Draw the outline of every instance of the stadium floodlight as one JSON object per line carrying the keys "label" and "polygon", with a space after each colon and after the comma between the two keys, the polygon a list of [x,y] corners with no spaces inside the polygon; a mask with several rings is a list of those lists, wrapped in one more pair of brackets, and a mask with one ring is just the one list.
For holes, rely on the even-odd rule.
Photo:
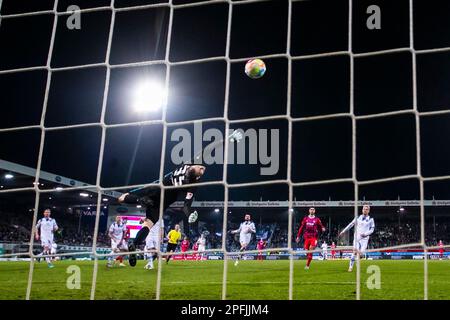
{"label": "stadium floodlight", "polygon": [[105,202],[109,201],[109,199],[107,198],[103,198],[104,203]]}
{"label": "stadium floodlight", "polygon": [[14,178],[14,175],[10,174],[12,173],[9,173],[5,174],[4,178],[9,180]]}
{"label": "stadium floodlight", "polygon": [[147,80],[137,85],[133,93],[133,109],[138,112],[154,112],[164,108],[167,102],[167,92],[164,85],[155,81]]}
{"label": "stadium floodlight", "polygon": [[61,187],[56,187],[55,190],[59,192],[63,190],[63,188]]}
{"label": "stadium floodlight", "polygon": [[214,211],[215,213],[219,213],[220,211],[217,207]]}
{"label": "stadium floodlight", "polygon": [[87,193],[80,193],[79,195],[82,197],[89,197],[89,194]]}
{"label": "stadium floodlight", "polygon": [[137,205],[137,206],[135,207],[139,209],[143,207],[141,205]]}

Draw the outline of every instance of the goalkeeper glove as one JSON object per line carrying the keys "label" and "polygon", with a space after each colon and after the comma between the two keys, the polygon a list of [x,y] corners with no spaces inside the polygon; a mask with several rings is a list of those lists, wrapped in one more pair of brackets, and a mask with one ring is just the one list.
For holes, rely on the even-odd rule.
{"label": "goalkeeper glove", "polygon": [[192,212],[189,216],[188,221],[189,223],[193,223],[198,219],[198,215],[197,211]]}

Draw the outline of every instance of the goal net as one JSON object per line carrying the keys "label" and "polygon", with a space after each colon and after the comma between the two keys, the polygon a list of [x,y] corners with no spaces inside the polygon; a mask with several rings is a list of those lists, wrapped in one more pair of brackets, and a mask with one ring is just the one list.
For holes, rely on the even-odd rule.
{"label": "goal net", "polygon": [[[364,6],[363,18],[359,17],[362,5],[353,1],[337,1],[337,5],[323,2],[321,10],[335,11],[338,24],[326,27],[327,20],[310,27],[303,22],[309,12],[320,14],[320,10],[308,11],[307,0],[274,1],[256,0],[170,1],[127,6],[126,1],[111,0],[92,7],[81,8],[66,1],[56,0],[30,11],[22,12],[12,6],[5,12],[10,1],[0,0],[0,38],[5,48],[12,45],[14,28],[18,28],[20,21],[38,17],[51,20],[48,52],[44,63],[36,64],[25,61],[23,65],[8,62],[15,53],[10,51],[0,55],[6,62],[0,61],[0,79],[14,79],[30,72],[43,73],[45,78],[42,113],[36,123],[28,124],[19,121],[12,126],[2,125],[0,135],[8,135],[28,131],[38,132],[37,167],[30,169],[6,160],[1,163],[3,174],[19,172],[33,178],[33,185],[18,185],[0,189],[0,195],[34,193],[35,200],[30,210],[33,214],[29,249],[18,252],[1,254],[1,258],[30,258],[26,295],[26,300],[31,298],[36,258],[46,258],[34,252],[36,226],[41,213],[43,199],[50,199],[55,192],[54,185],[45,186],[43,181],[60,179],[61,193],[85,194],[91,202],[88,212],[94,212],[92,247],[89,251],[57,253],[51,257],[93,256],[91,299],[96,298],[100,260],[124,254],[99,250],[98,240],[106,198],[113,199],[132,189],[153,186],[161,188],[161,203],[171,187],[162,183],[165,174],[169,171],[170,135],[177,127],[202,125],[209,127],[219,123],[224,136],[229,137],[237,128],[264,128],[265,121],[280,121],[285,125],[280,144],[282,174],[270,178],[233,172],[230,180],[230,153],[235,152],[236,142],[226,139],[223,145],[223,165],[215,173],[219,178],[197,183],[198,188],[223,187],[221,214],[220,247],[209,249],[205,253],[220,253],[223,257],[221,288],[221,299],[227,299],[229,264],[237,255],[227,245],[231,236],[229,232],[231,193],[246,188],[285,185],[287,192],[286,206],[287,216],[287,238],[284,246],[242,251],[242,255],[249,254],[285,252],[289,257],[287,298],[294,299],[295,258],[299,253],[295,241],[298,225],[295,221],[295,189],[326,186],[331,187],[349,183],[352,187],[352,219],[359,217],[363,201],[359,191],[366,186],[414,179],[419,185],[417,204],[421,230],[416,242],[385,246],[383,250],[418,248],[423,252],[423,298],[428,299],[428,251],[439,249],[438,245],[426,246],[424,183],[449,179],[445,174],[423,176],[422,119],[448,116],[449,110],[421,110],[418,101],[419,82],[417,74],[419,57],[450,51],[448,47],[419,48],[415,44],[415,0],[407,1],[405,35],[399,37],[400,44],[379,48],[369,43],[354,45],[365,36],[358,28],[365,28],[365,32],[383,32],[383,17],[390,21],[389,8],[381,9],[381,30],[377,28],[377,6]],[[415,159],[413,172],[387,170],[376,176],[360,174],[361,160],[358,152],[373,141],[365,139],[364,128],[369,122],[381,119],[395,119],[408,117],[412,130],[404,131],[414,138],[412,155]],[[139,142],[147,126],[161,126],[159,154],[151,159],[159,166],[157,179],[132,179],[133,172],[126,172],[127,179],[104,184],[105,175],[111,174],[108,149],[109,134],[113,131],[132,127]],[[93,68],[103,71],[98,119],[87,117],[76,123],[54,121],[55,108],[51,93],[63,72],[82,71]],[[158,75],[162,85],[151,92],[154,96],[163,91],[168,92],[168,97],[159,97],[161,102],[168,98],[169,102],[156,117],[133,118],[124,112],[124,122],[110,113],[121,105],[110,101],[121,98],[116,94],[118,73],[132,68],[147,68]],[[343,131],[349,140],[334,151],[348,153],[337,165],[349,169],[339,176],[299,175],[293,173],[303,165],[295,151],[300,143],[298,135],[311,135],[315,122],[338,121],[336,130],[331,129],[326,141],[331,141]],[[80,152],[78,162],[91,161],[96,164],[95,177],[89,182],[64,176],[43,167],[43,163],[51,161],[44,151],[50,145],[60,146],[63,154],[67,135],[56,137],[68,130],[94,130],[86,133],[85,138],[98,144],[97,160],[89,159],[93,154]],[[371,99],[377,100],[376,92],[364,89],[372,83],[362,74],[366,71],[377,77],[374,65],[391,57],[400,58],[403,68],[399,73],[411,75],[410,88],[400,87],[410,93],[410,105],[375,112],[362,109],[361,104],[370,104]],[[64,54],[70,55],[71,49],[60,43],[68,32],[83,32],[84,24],[96,19],[102,26],[97,31],[107,33],[86,44],[97,54],[95,41],[107,43],[101,59],[90,59],[85,51],[76,51],[71,58],[75,63],[64,63]],[[196,26],[182,24],[194,22],[183,14],[203,9],[212,14],[218,13],[220,20],[211,26],[211,33],[223,34],[225,42],[217,44],[213,36],[200,38],[214,43],[212,50],[206,42],[202,53],[189,46],[190,41],[195,41]],[[144,49],[117,45],[115,39],[133,39],[133,31],[119,28],[117,23],[132,22],[135,14],[137,19],[154,18],[150,39],[153,52],[148,54],[148,44],[143,44]],[[211,82],[211,87],[201,88],[202,94],[194,98],[187,94],[171,101],[171,89],[182,91],[182,86],[196,77],[180,77],[182,68],[210,63],[212,68],[200,70],[198,75]],[[263,59],[268,67],[264,89],[258,88],[254,79],[251,88],[240,87],[244,82],[232,82],[236,72],[244,72],[244,63],[253,58]],[[216,90],[219,85],[223,86],[221,110],[207,111],[206,116],[192,108],[183,109],[183,102],[202,104],[202,98],[209,104],[210,91]],[[329,61],[337,61],[345,77],[339,78],[325,72],[307,79],[300,79],[297,73],[327,69]],[[165,256],[172,255],[158,249],[157,277],[155,298],[160,300]],[[249,35],[234,28],[234,23],[265,25],[261,34],[249,31],[256,40],[246,39]],[[321,36],[332,29],[345,30],[344,41],[324,39],[325,44],[319,44]],[[356,259],[355,299],[361,299],[361,265]],[[322,83],[329,92],[305,92],[309,80],[319,88]],[[323,113],[308,109],[321,104],[345,106],[341,109],[332,107]],[[280,36],[272,43],[277,48],[266,48],[267,30]],[[243,104],[260,103],[266,98],[273,108],[239,105],[240,98]],[[135,163],[144,150],[135,148],[128,160]],[[272,90],[280,94],[272,102],[263,90]],[[215,72],[223,74],[223,82],[213,80]],[[176,33],[185,28],[189,29],[185,38]],[[154,9],[161,10],[159,15],[144,15]],[[255,6],[265,14],[251,15]],[[302,102],[297,91],[310,97]],[[350,240],[341,249],[352,250]],[[131,56],[128,60],[119,54],[121,50]],[[380,84],[380,95],[389,88]],[[105,19],[95,15],[104,12],[109,16]],[[186,119],[178,115],[184,112],[191,114]],[[379,252],[381,248],[371,248],[366,252]],[[343,100],[333,90],[345,93]],[[161,220],[165,214],[161,205],[159,213]],[[310,147],[314,150],[321,147],[314,142]],[[90,109],[79,109],[81,113],[89,114]],[[251,48],[257,41],[260,51]],[[362,91],[370,97],[361,98]],[[80,99],[84,92],[72,98]],[[381,146],[375,152],[384,153]],[[231,95],[240,90],[241,96]],[[207,24],[199,24],[203,31]],[[134,53],[142,49],[146,54]],[[323,251],[318,246],[314,253]],[[272,27],[269,16],[275,21]]]}

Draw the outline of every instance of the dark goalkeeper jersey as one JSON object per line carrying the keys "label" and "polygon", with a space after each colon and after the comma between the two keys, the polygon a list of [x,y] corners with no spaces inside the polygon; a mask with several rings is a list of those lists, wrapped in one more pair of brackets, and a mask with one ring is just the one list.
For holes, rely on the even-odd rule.
{"label": "dark goalkeeper jersey", "polygon": [[[181,187],[179,188],[173,188],[165,190],[165,198],[164,205],[165,209],[178,199],[178,197],[184,197],[184,202],[183,211],[188,215],[193,201],[195,188],[194,186],[188,186],[184,187],[182,186],[193,184],[198,182],[194,173],[189,171],[190,165],[185,164],[180,166],[175,170],[165,175],[163,179],[163,186],[170,186]],[[147,207],[159,207],[160,195],[160,191],[159,187],[151,186],[145,188],[141,188],[131,191],[124,201],[127,203],[139,203]],[[153,182],[157,183],[158,181]]]}
{"label": "dark goalkeeper jersey", "polygon": [[163,180],[163,184],[166,186],[182,186],[184,185],[196,183],[197,181],[195,174],[189,172],[190,165],[186,164],[179,167],[175,170],[165,176]]}

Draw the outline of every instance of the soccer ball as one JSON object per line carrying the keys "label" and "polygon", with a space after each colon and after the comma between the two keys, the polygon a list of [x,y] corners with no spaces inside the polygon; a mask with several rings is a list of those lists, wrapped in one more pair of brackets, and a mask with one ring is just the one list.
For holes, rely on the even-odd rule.
{"label": "soccer ball", "polygon": [[247,76],[253,79],[257,79],[262,77],[265,74],[266,70],[266,66],[264,62],[260,59],[251,59],[246,63],[245,68],[245,72]]}

